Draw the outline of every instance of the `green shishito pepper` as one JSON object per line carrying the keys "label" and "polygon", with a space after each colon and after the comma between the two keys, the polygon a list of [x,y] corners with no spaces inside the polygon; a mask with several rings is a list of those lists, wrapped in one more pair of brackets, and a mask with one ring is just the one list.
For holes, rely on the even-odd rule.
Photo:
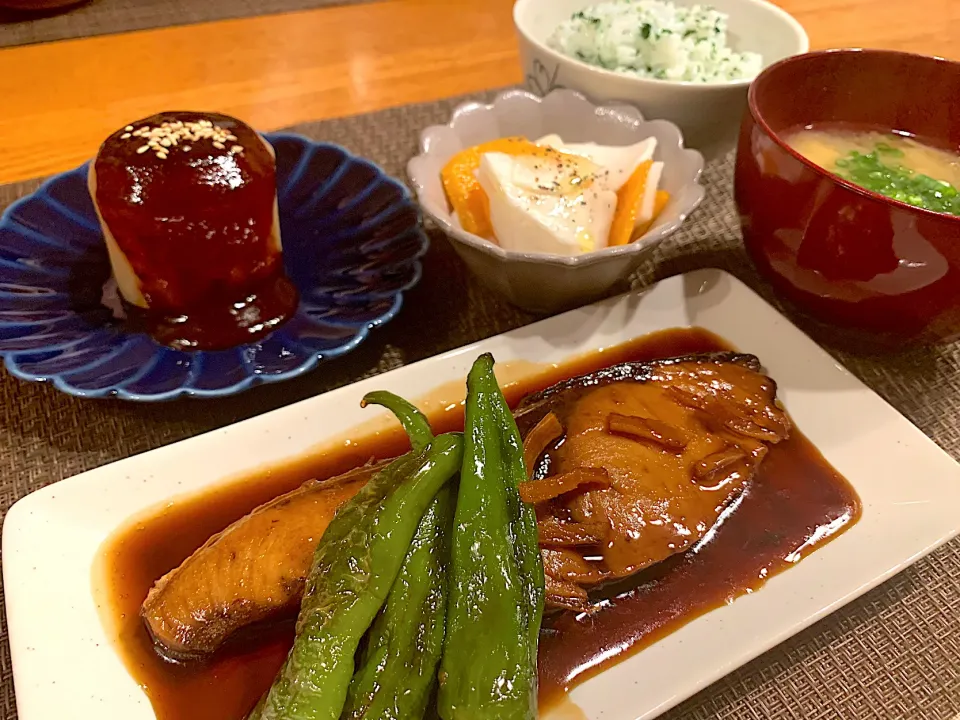
{"label": "green shishito pepper", "polygon": [[[452,489],[449,485],[441,489],[423,518],[385,605],[368,633],[360,665],[351,683],[345,710],[342,716],[343,720],[422,720],[436,682],[436,672],[442,652],[447,598],[447,576],[450,532],[453,520],[454,500]],[[398,417],[410,437],[414,450],[426,446],[433,438],[427,418],[409,402],[389,393],[377,392],[366,395],[363,402],[384,405]]]}
{"label": "green shishito pepper", "polygon": [[518,485],[525,477],[519,432],[494,376],[492,355],[478,357],[468,377],[463,459],[452,540],[450,588],[445,641],[439,679],[438,710],[442,720],[530,720],[537,717],[537,641],[543,609],[543,568],[537,543],[534,510],[520,501]]}
{"label": "green shishito pepper", "polygon": [[428,420],[424,414],[410,402],[392,393],[385,391],[373,391],[365,395],[361,402],[361,408],[371,404],[381,405],[391,411],[397,418],[410,439],[411,446],[415,451],[420,450],[433,440],[433,434]]}
{"label": "green shishito pepper", "polygon": [[385,605],[370,631],[360,665],[353,679],[342,719],[347,720],[422,720],[436,682],[436,673],[442,652],[447,598],[447,576],[450,531],[453,519],[454,501],[452,487],[448,485],[441,490],[425,514]]}
{"label": "green shishito pepper", "polygon": [[538,645],[544,606],[545,582],[543,563],[540,548],[535,507],[521,502],[518,487],[528,479],[524,458],[522,440],[513,415],[497,384],[492,368],[492,358],[489,374],[495,389],[503,447],[509,515],[512,519],[511,527],[514,537],[514,548],[520,575],[523,597],[520,608],[526,612],[526,625],[534,663],[533,668],[535,674]]}
{"label": "green shishito pepper", "polygon": [[250,715],[251,720],[338,720],[343,710],[354,669],[354,661],[358,646],[389,594],[424,515],[440,489],[460,470],[464,445],[460,434],[445,434],[394,461],[378,474],[337,512],[317,546],[305,588],[293,646],[270,690]]}

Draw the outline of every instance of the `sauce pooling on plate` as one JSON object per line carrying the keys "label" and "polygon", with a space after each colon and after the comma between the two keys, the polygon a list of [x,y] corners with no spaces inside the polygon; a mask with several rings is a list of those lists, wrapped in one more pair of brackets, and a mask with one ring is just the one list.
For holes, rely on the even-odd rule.
{"label": "sauce pooling on plate", "polygon": [[960,153],[943,150],[921,142],[912,137],[892,132],[863,131],[842,127],[808,127],[788,135],[785,140],[791,148],[818,165],[866,189],[924,209],[960,216]]}
{"label": "sauce pooling on plate", "polygon": [[167,112],[139,120],[112,134],[101,147],[89,171],[90,190],[105,235],[114,276],[130,319],[141,322],[160,343],[181,349],[220,349],[255,341],[289,318],[297,308],[298,294],[283,272],[277,201],[274,153],[270,145],[246,123],[217,113]]}
{"label": "sauce pooling on plate", "polygon": [[[540,672],[541,710],[564,701],[566,691],[586,678],[640,650],[697,617],[761,586],[768,577],[788,568],[854,524],[860,515],[860,502],[851,486],[830,467],[811,443],[795,430],[790,439],[771,448],[754,482],[724,516],[723,522],[695,547],[619,584],[602,588],[601,608],[592,614],[556,613],[546,619],[541,633]],[[106,583],[100,601],[102,616],[131,674],[148,695],[158,720],[242,720],[268,687],[286,656],[293,638],[291,623],[275,625],[235,639],[208,662],[175,664],[160,658],[138,612],[154,581],[181,563],[213,535],[262,504],[312,478],[334,477],[375,458],[393,457],[406,450],[406,436],[398,430],[359,437],[286,465],[261,471],[206,493],[180,500],[120,531],[105,544],[98,574]],[[619,363],[727,349],[721,340],[701,329],[664,331],[551,368],[504,389],[512,407],[522,398],[565,379]],[[462,405],[454,403],[430,418],[436,432],[463,429]]]}

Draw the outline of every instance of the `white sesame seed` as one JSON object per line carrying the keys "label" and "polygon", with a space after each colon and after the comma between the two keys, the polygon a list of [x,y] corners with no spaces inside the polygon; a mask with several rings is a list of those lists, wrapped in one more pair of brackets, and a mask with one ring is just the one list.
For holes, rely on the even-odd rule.
{"label": "white sesame seed", "polygon": [[124,129],[128,132],[132,132],[134,129],[135,128],[131,125],[127,125]]}
{"label": "white sesame seed", "polygon": [[144,153],[150,149],[148,145],[143,145],[137,149],[137,153],[139,154],[143,154]]}
{"label": "white sesame seed", "polygon": [[192,149],[190,145],[186,145],[182,146],[184,152],[188,152]]}
{"label": "white sesame seed", "polygon": [[120,136],[120,140],[121,139],[125,140],[130,138],[131,137],[131,133],[127,132]]}
{"label": "white sesame seed", "polygon": [[167,152],[164,152],[160,151],[162,152],[157,152],[156,154],[159,159],[165,159],[169,156]]}
{"label": "white sesame seed", "polygon": [[225,145],[224,144],[220,142],[214,141],[213,146],[218,149],[225,149]]}
{"label": "white sesame seed", "polygon": [[238,153],[242,153],[244,148],[240,145],[233,145],[231,148],[231,152],[235,154]]}
{"label": "white sesame seed", "polygon": [[165,137],[160,140],[160,144],[165,147],[170,147],[171,145],[171,141],[170,139]]}

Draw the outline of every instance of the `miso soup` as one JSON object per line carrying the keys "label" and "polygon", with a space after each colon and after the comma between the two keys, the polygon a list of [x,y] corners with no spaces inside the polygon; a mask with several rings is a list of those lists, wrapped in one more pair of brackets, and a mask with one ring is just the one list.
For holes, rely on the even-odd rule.
{"label": "miso soup", "polygon": [[933,147],[908,136],[891,132],[861,131],[843,128],[821,128],[814,127],[798,130],[785,137],[785,141],[797,152],[818,165],[864,188],[915,206],[938,212],[960,215],[960,154]]}

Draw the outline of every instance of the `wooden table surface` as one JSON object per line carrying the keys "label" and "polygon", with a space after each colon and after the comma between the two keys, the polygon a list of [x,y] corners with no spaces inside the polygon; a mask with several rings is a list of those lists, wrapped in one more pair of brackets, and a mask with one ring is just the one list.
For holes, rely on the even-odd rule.
{"label": "wooden table surface", "polygon": [[[258,128],[272,129],[304,121],[353,114],[520,82],[520,72],[511,16],[512,0],[388,0],[388,1],[75,40],[0,50],[0,184],[72,168],[93,155],[101,139],[128,120],[164,109],[204,108],[238,115]],[[777,0],[808,30],[813,48],[864,46],[895,49],[960,58],[960,48],[955,41],[960,5],[949,0]]]}

